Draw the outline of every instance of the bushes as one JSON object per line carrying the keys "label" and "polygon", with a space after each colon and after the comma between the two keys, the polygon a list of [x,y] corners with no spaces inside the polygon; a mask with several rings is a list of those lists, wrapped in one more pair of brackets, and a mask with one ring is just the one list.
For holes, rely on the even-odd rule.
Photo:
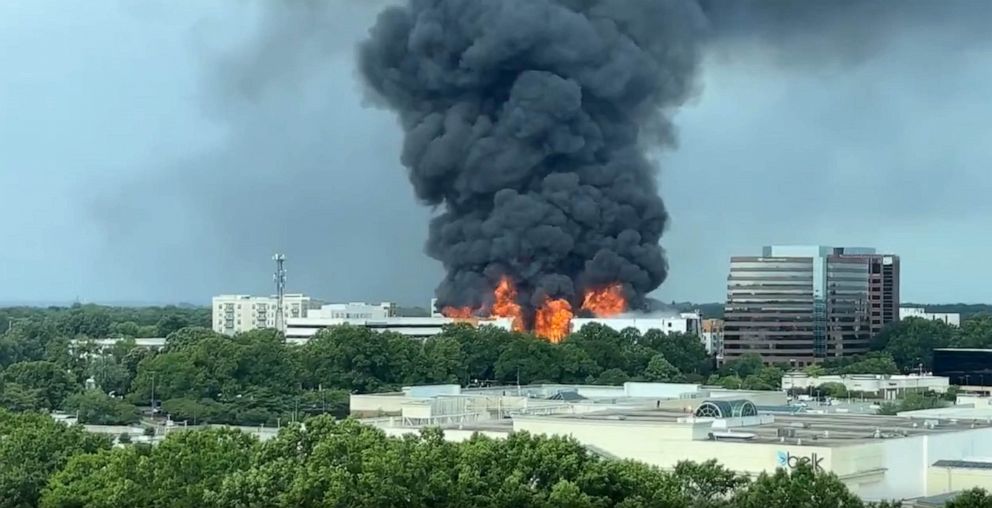
{"label": "bushes", "polygon": [[98,390],[93,389],[70,396],[65,403],[66,410],[77,412],[79,423],[95,425],[129,425],[139,421],[139,415],[136,407],[122,400],[110,397]]}

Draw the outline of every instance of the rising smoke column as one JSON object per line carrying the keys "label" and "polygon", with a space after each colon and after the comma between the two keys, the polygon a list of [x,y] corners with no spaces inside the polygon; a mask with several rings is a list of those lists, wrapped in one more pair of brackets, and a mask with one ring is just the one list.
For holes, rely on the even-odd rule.
{"label": "rising smoke column", "polygon": [[578,304],[583,290],[620,282],[634,307],[666,279],[667,263],[659,241],[669,218],[657,188],[655,168],[645,154],[650,148],[673,143],[672,128],[666,113],[693,95],[699,56],[698,39],[705,22],[695,2],[653,0],[411,0],[404,5],[384,9],[359,51],[361,72],[376,98],[395,111],[406,134],[401,159],[419,199],[441,211],[430,224],[426,253],[442,262],[447,274],[436,291],[440,306],[489,308],[493,289],[504,275],[512,279],[530,312],[548,298],[563,298]]}

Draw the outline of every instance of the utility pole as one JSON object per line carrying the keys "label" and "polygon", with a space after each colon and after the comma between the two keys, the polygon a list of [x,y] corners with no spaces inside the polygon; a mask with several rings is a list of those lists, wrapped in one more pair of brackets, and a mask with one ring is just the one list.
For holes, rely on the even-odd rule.
{"label": "utility pole", "polygon": [[151,405],[151,409],[152,419],[155,415],[155,391],[154,393],[155,385],[155,379],[156,373],[152,371],[151,392],[151,397],[150,401]]}
{"label": "utility pole", "polygon": [[277,305],[275,317],[275,327],[278,332],[285,333],[284,301],[286,280],[286,271],[284,267],[285,259],[285,255],[276,253],[272,258],[276,263],[276,270],[273,277],[276,287],[276,291]]}

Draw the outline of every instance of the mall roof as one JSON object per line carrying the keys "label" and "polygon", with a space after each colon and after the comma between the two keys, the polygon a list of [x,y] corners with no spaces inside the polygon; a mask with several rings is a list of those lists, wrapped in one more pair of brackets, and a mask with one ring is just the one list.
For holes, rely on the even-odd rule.
{"label": "mall roof", "polygon": [[[832,447],[846,446],[880,440],[968,430],[978,427],[992,427],[988,422],[955,422],[947,420],[927,420],[890,416],[858,414],[775,414],[772,422],[750,424],[746,418],[743,425],[730,427],[729,432],[754,436],[747,439],[734,440],[740,442],[770,443],[782,441],[781,432],[789,435],[784,439],[791,444]],[[646,423],[673,424],[709,421],[682,412],[660,409],[612,409],[593,413],[553,415],[527,418],[548,418],[566,420],[609,421],[618,424],[642,424]]]}

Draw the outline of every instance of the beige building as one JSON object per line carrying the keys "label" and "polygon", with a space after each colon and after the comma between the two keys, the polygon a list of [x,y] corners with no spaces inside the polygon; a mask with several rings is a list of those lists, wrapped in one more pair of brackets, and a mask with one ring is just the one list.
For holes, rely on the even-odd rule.
{"label": "beige building", "polygon": [[363,421],[379,427],[392,436],[415,432],[427,425],[441,426],[450,440],[463,440],[477,431],[499,439],[517,431],[573,437],[594,453],[605,457],[636,460],[669,470],[682,460],[701,461],[713,459],[740,473],[750,475],[808,464],[818,471],[833,472],[856,494],[867,500],[908,499],[986,483],[976,457],[992,457],[992,420],[936,419],[835,413],[823,414],[803,413],[799,408],[786,406],[783,392],[749,392],[713,389],[704,386],[655,383],[629,383],[619,387],[546,385],[466,389],[451,385],[432,387],[411,387],[400,393],[352,396],[352,412],[357,416],[374,416]]}
{"label": "beige building", "polygon": [[815,391],[819,386],[828,383],[836,383],[844,385],[848,391],[869,394],[888,400],[896,399],[899,394],[916,391],[933,391],[939,393],[945,393],[949,387],[949,378],[945,377],[929,375],[887,375],[865,374],[811,376],[801,371],[794,371],[784,374],[781,383],[783,390]]}
{"label": "beige building", "polygon": [[[275,296],[263,297],[244,295],[221,295],[212,298],[212,327],[214,331],[227,335],[231,335],[261,328],[274,328],[278,301]],[[303,294],[285,294],[283,301],[283,315],[285,319],[305,317],[310,310],[319,308],[320,303]]]}

